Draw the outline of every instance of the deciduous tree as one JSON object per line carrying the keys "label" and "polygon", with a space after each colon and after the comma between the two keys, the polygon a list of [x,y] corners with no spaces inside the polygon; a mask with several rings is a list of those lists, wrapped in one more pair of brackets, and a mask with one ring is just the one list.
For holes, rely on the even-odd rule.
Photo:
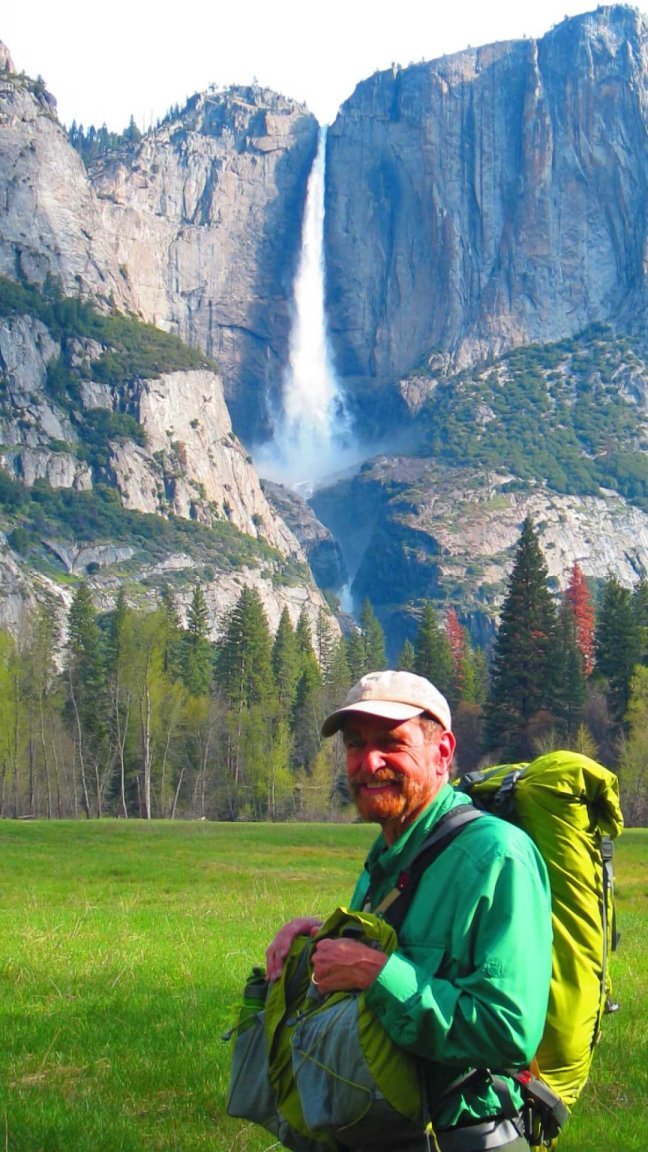
{"label": "deciduous tree", "polygon": [[595,609],[588,583],[578,563],[574,562],[567,587],[566,596],[575,620],[576,642],[583,659],[583,671],[586,677],[590,677],[594,664],[594,647]]}

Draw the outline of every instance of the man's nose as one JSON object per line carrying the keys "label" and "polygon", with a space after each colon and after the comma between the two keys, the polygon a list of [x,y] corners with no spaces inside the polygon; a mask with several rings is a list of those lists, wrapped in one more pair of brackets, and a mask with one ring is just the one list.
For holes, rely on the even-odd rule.
{"label": "man's nose", "polygon": [[382,752],[378,749],[370,746],[365,749],[363,757],[363,766],[365,770],[370,773],[374,773],[384,766],[384,758]]}

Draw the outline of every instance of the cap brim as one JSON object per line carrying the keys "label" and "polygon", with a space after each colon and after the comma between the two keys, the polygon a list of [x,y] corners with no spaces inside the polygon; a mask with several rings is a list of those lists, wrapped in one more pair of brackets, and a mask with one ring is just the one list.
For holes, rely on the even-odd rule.
{"label": "cap brim", "polygon": [[321,726],[321,732],[324,737],[330,737],[341,729],[349,713],[357,713],[400,721],[404,721],[423,714],[425,709],[408,704],[391,701],[368,700],[356,703],[339,709],[327,717]]}

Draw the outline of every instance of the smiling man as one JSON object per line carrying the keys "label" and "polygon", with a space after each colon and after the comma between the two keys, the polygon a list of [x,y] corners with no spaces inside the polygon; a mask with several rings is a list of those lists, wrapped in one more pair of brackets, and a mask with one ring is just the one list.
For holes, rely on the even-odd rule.
{"label": "smiling man", "polygon": [[[398,950],[389,956],[352,939],[320,940],[312,957],[313,979],[322,994],[349,989],[361,990],[387,1033],[398,1045],[420,1058],[439,1152],[484,1152],[491,1149],[519,1152],[528,1148],[518,1115],[522,1100],[511,1072],[529,1065],[542,1035],[551,973],[551,905],[545,866],[532,842],[522,831],[486,813],[466,826],[423,873],[398,935]],[[428,680],[406,672],[384,671],[365,675],[321,727],[325,738],[341,732],[345,748],[350,791],[361,818],[381,824],[382,831],[370,852],[351,902],[351,908],[377,911],[442,817],[456,806],[470,802],[449,783],[455,744],[448,701]],[[277,934],[267,951],[267,978],[276,980],[295,935],[317,932],[321,921],[309,917],[294,919]],[[425,1152],[434,1146],[423,1133],[413,1141],[390,1134],[370,1152]]]}

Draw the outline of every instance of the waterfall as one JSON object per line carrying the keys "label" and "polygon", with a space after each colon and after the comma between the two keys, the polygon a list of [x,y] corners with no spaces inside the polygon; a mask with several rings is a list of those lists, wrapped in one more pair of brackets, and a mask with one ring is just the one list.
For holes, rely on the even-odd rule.
{"label": "waterfall", "polygon": [[325,273],[324,242],[326,126],[320,132],[317,154],[309,176],[302,229],[300,257],[294,287],[294,308],[287,363],[283,377],[282,410],[274,415],[273,439],[255,452],[255,462],[261,474],[309,494],[315,484],[323,478],[358,461],[358,454],[353,447],[349,419],[334,368],[328,338],[325,305]]}

